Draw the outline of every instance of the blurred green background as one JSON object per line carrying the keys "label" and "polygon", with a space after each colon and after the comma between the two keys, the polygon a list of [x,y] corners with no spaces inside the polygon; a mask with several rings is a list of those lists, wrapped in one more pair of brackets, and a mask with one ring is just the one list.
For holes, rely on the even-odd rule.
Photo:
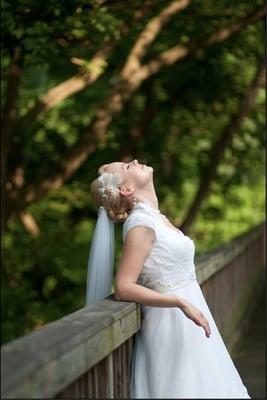
{"label": "blurred green background", "polygon": [[[89,187],[101,164],[116,161],[129,161],[135,158],[152,166],[161,211],[195,240],[197,255],[214,248],[260,223],[264,218],[264,85],[260,73],[264,50],[263,2],[246,0],[196,1],[137,0],[121,1],[47,1],[43,5],[39,0],[20,2],[2,0],[2,143],[2,343],[12,340],[84,306],[89,248],[97,213],[89,196]],[[119,260],[122,242],[120,226],[116,226],[116,261]]]}

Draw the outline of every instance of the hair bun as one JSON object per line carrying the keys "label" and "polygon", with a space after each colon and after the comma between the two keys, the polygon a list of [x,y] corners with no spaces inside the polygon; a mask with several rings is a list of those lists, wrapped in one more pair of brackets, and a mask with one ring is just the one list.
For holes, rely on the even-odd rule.
{"label": "hair bun", "polygon": [[116,212],[115,210],[111,209],[107,209],[107,213],[109,218],[116,223],[117,222],[123,222],[127,219],[128,215],[128,212],[125,210],[120,210]]}

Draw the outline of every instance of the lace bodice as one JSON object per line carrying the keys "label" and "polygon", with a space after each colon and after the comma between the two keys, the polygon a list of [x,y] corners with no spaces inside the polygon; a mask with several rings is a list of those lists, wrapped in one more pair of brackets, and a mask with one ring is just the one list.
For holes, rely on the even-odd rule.
{"label": "lace bodice", "polygon": [[195,247],[192,239],[185,235],[178,229],[171,225],[159,211],[148,204],[144,202],[139,202],[133,208],[123,226],[123,242],[129,230],[136,226],[145,226],[153,229],[155,236],[155,241],[151,251],[145,262],[141,273],[138,279],[138,283],[148,288],[155,289],[158,287],[167,287],[182,286],[191,280],[196,278],[194,260]]}

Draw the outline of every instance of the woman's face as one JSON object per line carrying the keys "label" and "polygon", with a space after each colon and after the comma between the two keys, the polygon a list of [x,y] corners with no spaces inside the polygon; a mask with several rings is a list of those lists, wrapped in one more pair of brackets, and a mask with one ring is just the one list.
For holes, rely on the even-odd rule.
{"label": "woman's face", "polygon": [[146,164],[140,164],[136,159],[128,163],[120,162],[115,162],[107,164],[100,168],[100,173],[106,172],[111,173],[116,173],[120,175],[123,180],[122,185],[128,186],[132,186],[134,190],[143,188],[148,183],[152,180],[153,172],[153,168],[145,165]]}

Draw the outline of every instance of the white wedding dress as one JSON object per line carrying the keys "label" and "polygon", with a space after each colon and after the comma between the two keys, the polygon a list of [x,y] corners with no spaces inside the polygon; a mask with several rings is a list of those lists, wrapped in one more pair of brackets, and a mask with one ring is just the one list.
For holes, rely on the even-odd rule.
{"label": "white wedding dress", "polygon": [[156,238],[152,249],[144,265],[138,280],[139,284],[162,293],[176,295],[185,298],[204,313],[209,322],[211,330],[211,336],[207,339],[203,328],[198,326],[188,318],[184,314],[179,308],[155,307],[141,305],[141,328],[136,337],[131,367],[131,398],[162,398],[219,399],[250,398],[246,388],[243,383],[223,341],[196,278],[194,260],[195,247],[193,241],[172,225],[168,221],[158,210],[143,202],[139,202],[133,208],[123,226],[123,241],[130,228],[137,226],[144,226],[152,228]]}

